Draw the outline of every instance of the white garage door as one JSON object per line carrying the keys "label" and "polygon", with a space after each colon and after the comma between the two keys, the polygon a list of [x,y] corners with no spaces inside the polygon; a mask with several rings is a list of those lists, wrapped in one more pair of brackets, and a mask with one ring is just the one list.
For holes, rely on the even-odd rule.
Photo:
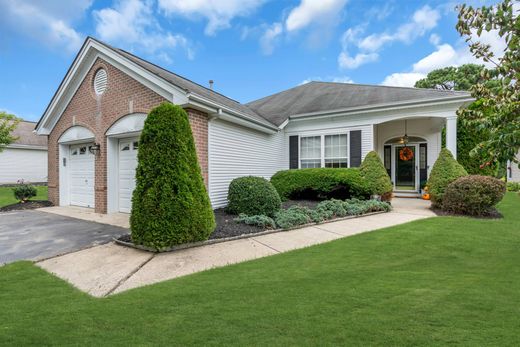
{"label": "white garage door", "polygon": [[121,139],[119,143],[119,179],[118,183],[119,189],[119,212],[131,213],[131,204],[132,194],[135,187],[135,172],[137,164],[138,138],[132,138],[130,139]]}
{"label": "white garage door", "polygon": [[69,189],[70,195],[70,205],[80,206],[94,208],[94,176],[95,168],[94,155],[90,153],[89,148],[92,144],[83,144],[79,145],[70,145],[70,162],[69,166],[70,180],[69,179],[70,185]]}

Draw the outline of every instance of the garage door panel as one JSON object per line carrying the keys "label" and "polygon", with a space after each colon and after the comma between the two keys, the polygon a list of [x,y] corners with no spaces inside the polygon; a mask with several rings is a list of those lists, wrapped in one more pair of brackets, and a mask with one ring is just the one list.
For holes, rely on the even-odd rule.
{"label": "garage door panel", "polygon": [[69,181],[70,203],[72,205],[87,207],[94,207],[94,199],[95,165],[94,156],[87,148],[92,144],[82,144],[70,146],[69,175]]}
{"label": "garage door panel", "polygon": [[119,210],[120,212],[129,213],[131,212],[131,202],[133,191],[135,188],[135,171],[137,166],[138,138],[133,138],[131,139],[121,139],[119,143],[118,184],[118,190]]}

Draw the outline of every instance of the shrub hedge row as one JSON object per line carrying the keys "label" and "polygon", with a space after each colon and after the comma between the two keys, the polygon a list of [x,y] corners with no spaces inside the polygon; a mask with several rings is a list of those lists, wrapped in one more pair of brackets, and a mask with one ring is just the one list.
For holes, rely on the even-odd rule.
{"label": "shrub hedge row", "polygon": [[359,168],[348,168],[344,169],[336,168],[312,168],[310,169],[295,169],[279,171],[271,178],[271,182],[278,192],[282,200],[293,199],[323,199],[338,198],[342,199],[355,198],[368,198],[370,195],[370,190],[365,179],[362,176]]}

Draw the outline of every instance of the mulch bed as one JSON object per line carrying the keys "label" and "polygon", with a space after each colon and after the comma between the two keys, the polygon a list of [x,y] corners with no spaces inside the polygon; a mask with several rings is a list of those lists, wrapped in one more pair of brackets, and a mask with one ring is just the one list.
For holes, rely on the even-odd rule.
{"label": "mulch bed", "polygon": [[27,210],[53,206],[53,205],[50,201],[44,200],[30,200],[24,203],[18,203],[5,206],[0,208],[0,212],[5,212],[19,210]]}
{"label": "mulch bed", "polygon": [[[238,236],[242,235],[259,233],[268,230],[264,228],[243,223],[238,223],[233,220],[239,216],[227,213],[225,208],[215,209],[214,212],[216,224],[216,228],[210,236],[209,239],[220,239]],[[289,200],[282,203],[282,208],[286,209],[291,206],[298,205],[313,208],[319,203],[319,201],[307,200]],[[131,242],[130,235],[124,235],[117,239],[125,242]]]}

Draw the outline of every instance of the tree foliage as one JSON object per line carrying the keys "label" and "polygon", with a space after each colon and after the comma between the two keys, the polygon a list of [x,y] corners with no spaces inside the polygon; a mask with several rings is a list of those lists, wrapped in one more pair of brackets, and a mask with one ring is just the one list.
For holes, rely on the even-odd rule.
{"label": "tree foliage", "polygon": [[0,152],[2,152],[3,148],[10,144],[18,138],[12,136],[12,133],[16,128],[20,120],[12,114],[8,114],[2,110],[0,113]]}
{"label": "tree foliage", "polygon": [[131,218],[130,219],[132,240],[136,243],[157,249],[163,249],[178,244],[206,240],[215,228],[215,219],[204,184],[197,158],[194,141],[187,113],[180,107],[165,102],[152,110],[146,119],[140,140],[136,173],[136,187],[133,193]]}
{"label": "tree foliage", "polygon": [[[485,69],[484,65],[467,64],[457,67],[448,67],[434,70],[429,73],[427,77],[416,82],[415,87],[420,88],[429,88],[445,90],[462,90],[469,91],[473,85],[480,83],[484,83],[491,88],[496,88],[499,82],[495,79],[485,81],[481,74]],[[496,165],[492,165],[482,166],[483,158],[477,155],[470,155],[471,151],[483,141],[489,139],[489,130],[481,128],[469,121],[464,116],[460,116],[458,121],[457,132],[457,159],[462,166],[471,174],[490,175],[495,175],[497,170]],[[443,130],[443,144],[445,144],[445,130]],[[471,105],[468,107],[474,107],[479,104],[478,100],[475,105]]]}
{"label": "tree foliage", "polygon": [[[478,83],[471,88],[472,96],[481,102],[477,106],[459,110],[459,114],[464,117],[479,129],[488,129],[489,137],[480,142],[472,151],[483,158],[483,165],[490,165],[494,163],[503,163],[509,160],[520,164],[516,155],[520,148],[520,87],[517,82],[520,77],[520,17],[518,11],[514,10],[513,1],[505,0],[495,5],[476,8],[463,4],[458,7],[459,14],[456,28],[460,35],[466,38],[472,54],[476,57],[493,66],[493,69],[484,69],[481,74],[483,81]],[[495,31],[506,44],[503,56],[498,58],[492,51],[490,45],[474,40],[475,35],[478,38],[485,32]],[[485,82],[493,79],[498,82],[496,87],[491,87]]]}

